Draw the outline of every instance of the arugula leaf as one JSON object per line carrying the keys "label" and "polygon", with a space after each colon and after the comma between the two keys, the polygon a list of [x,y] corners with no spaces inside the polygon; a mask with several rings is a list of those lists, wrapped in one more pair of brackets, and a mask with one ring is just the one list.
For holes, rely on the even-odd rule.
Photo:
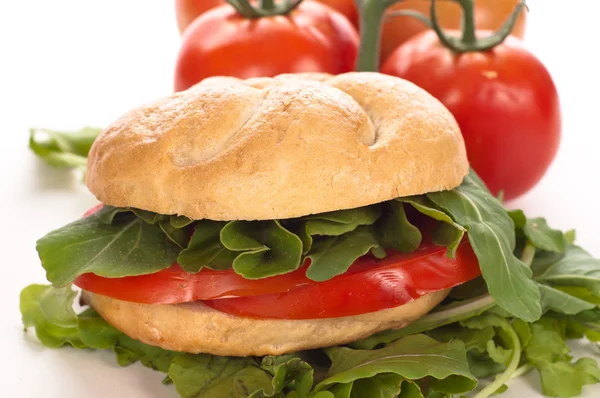
{"label": "arugula leaf", "polygon": [[465,179],[462,185],[450,191],[431,193],[427,195],[430,200],[446,212],[451,215],[454,221],[466,228],[469,232],[468,238],[479,261],[482,274],[491,295],[498,305],[517,317],[527,321],[534,321],[541,316],[540,294],[536,284],[531,280],[532,272],[524,263],[514,256],[515,240],[514,223],[500,203],[488,192],[484,190],[475,182],[471,173]]}
{"label": "arugula leaf", "polygon": [[525,214],[522,210],[518,209],[514,210],[510,210],[507,212],[509,216],[513,221],[516,229],[518,230],[522,230],[525,226],[527,223],[527,218]]}
{"label": "arugula leaf", "polygon": [[[261,379],[260,374],[256,381],[256,374],[240,373],[246,368],[253,365],[253,360],[246,358],[235,358],[214,356],[206,354],[177,354],[173,359],[168,370],[168,374],[182,398],[231,398],[246,397],[251,393],[261,388],[270,388],[270,378]],[[246,395],[238,395],[236,389],[246,390]]]}
{"label": "arugula leaf", "polygon": [[150,224],[154,224],[170,220],[170,216],[163,215],[149,211],[135,208],[124,208],[130,211],[147,223]]}
{"label": "arugula leaf", "polygon": [[301,263],[302,253],[302,242],[298,236],[285,229],[278,220],[258,222],[233,221],[226,224],[220,232],[220,240],[227,250],[241,252],[233,262],[233,270],[247,279],[258,279],[287,273],[298,269]]}
{"label": "arugula leaf", "polygon": [[181,228],[176,228],[171,225],[169,221],[163,221],[159,223],[159,226],[168,238],[181,249],[187,248],[188,240],[188,230]]}
{"label": "arugula leaf", "polygon": [[595,384],[600,382],[600,370],[595,360],[591,358],[582,358],[572,364],[565,362],[561,362],[549,363],[540,369],[540,373],[542,384],[542,391],[546,396],[557,397],[575,397],[581,395],[583,387],[590,384]]}
{"label": "arugula leaf", "polygon": [[409,380],[419,380],[429,376],[438,380],[450,379],[452,383],[447,384],[439,383],[434,386],[437,391],[452,393],[462,393],[471,390],[476,385],[476,380],[469,372],[463,343],[459,341],[454,341],[447,343],[440,343],[424,335],[412,335],[403,338],[380,349],[374,350],[355,350],[344,347],[333,347],[326,350],[332,361],[329,377],[321,382],[315,387],[315,391],[320,391],[338,383],[344,384],[360,379],[367,378],[386,373],[392,373]]}
{"label": "arugula leaf", "polygon": [[77,318],[72,306],[73,301],[77,294],[70,286],[59,288],[43,285],[34,284],[23,289],[20,295],[20,308],[25,329],[35,326],[37,338],[45,345],[52,348],[59,348],[65,345],[70,345],[80,349],[85,347],[80,338]]}
{"label": "arugula leaf", "polygon": [[61,132],[48,129],[38,129],[34,128],[30,129],[29,147],[35,154],[51,166],[65,168],[79,168],[84,170],[87,166],[87,157],[90,149],[94,141],[101,131],[101,129],[89,127],[85,127],[78,131],[66,132]]}
{"label": "arugula leaf", "polygon": [[339,236],[352,231],[361,225],[371,225],[381,216],[382,206],[378,204],[354,209],[350,209],[323,213],[307,216],[294,220],[286,220],[286,227],[290,223],[290,228],[295,234],[299,236],[303,244],[303,254],[307,254],[311,249],[313,241],[313,236]]}
{"label": "arugula leaf", "polygon": [[288,386],[294,390],[297,398],[308,398],[313,386],[313,380],[314,370],[312,366],[297,356],[291,354],[277,357],[269,356],[263,357],[260,367],[270,373],[273,377],[272,381],[273,393],[280,393]]}
{"label": "arugula leaf", "polygon": [[51,232],[37,241],[36,248],[49,281],[58,286],[62,286],[72,283],[78,275],[89,272],[106,277],[119,277],[154,273],[174,264],[180,249],[166,236],[158,225],[149,225],[131,213],[124,213],[114,218],[111,225],[101,221],[101,216],[83,218]]}
{"label": "arugula leaf", "polygon": [[550,310],[566,314],[575,314],[597,307],[593,304],[562,291],[546,285],[537,283],[541,294],[541,299],[542,311],[545,313]]}
{"label": "arugula leaf", "polygon": [[187,248],[181,251],[177,259],[178,264],[187,272],[197,273],[204,267],[216,270],[228,269],[232,267],[233,262],[238,254],[225,248],[220,238],[221,230],[225,224],[224,222],[216,222],[208,220],[202,220],[195,223],[192,237],[188,244]]}
{"label": "arugula leaf", "polygon": [[299,220],[305,222],[307,233],[312,236],[314,235],[337,236],[352,231],[361,225],[372,225],[381,215],[381,205],[373,205],[359,208],[317,214],[300,218]]}
{"label": "arugula leaf", "polygon": [[567,361],[571,359],[569,355],[570,351],[560,330],[561,325],[558,321],[548,318],[543,318],[531,325],[532,338],[525,350],[528,360],[535,366],[541,368],[545,363],[559,361]]}
{"label": "arugula leaf", "polygon": [[381,204],[375,204],[373,205],[351,209],[347,209],[315,214],[299,218],[300,221],[311,220],[324,220],[337,223],[354,225],[356,227],[360,225],[369,225],[374,223],[381,215]]}
{"label": "arugula leaf", "polygon": [[514,222],[518,234],[526,237],[537,248],[543,250],[557,253],[561,253],[565,251],[565,247],[568,240],[568,234],[567,236],[560,231],[550,228],[544,218],[538,218],[528,219],[522,210],[512,210],[507,212]]}
{"label": "arugula leaf", "polygon": [[169,220],[171,225],[175,228],[183,228],[193,223],[195,221],[185,216],[170,215],[170,220]]}
{"label": "arugula leaf", "polygon": [[504,347],[497,346],[495,339],[487,342],[487,353],[490,359],[499,364],[505,369],[495,377],[495,379],[480,392],[480,396],[485,397],[506,389],[505,384],[517,370],[521,359],[521,354],[522,348],[520,338],[516,331],[508,320],[492,314],[485,314],[480,316],[468,319],[461,322],[463,326],[474,329],[484,329],[490,327],[494,327],[496,331],[498,339],[503,343]]}
{"label": "arugula leaf", "polygon": [[528,346],[532,338],[531,325],[520,319],[516,319],[511,323],[516,332],[521,342],[521,346],[524,348]]}
{"label": "arugula leaf", "polygon": [[112,348],[115,352],[118,364],[122,366],[127,366],[138,361],[147,367],[164,373],[168,372],[171,362],[176,354],[175,352],[165,350],[158,347],[150,346],[129,337],[123,334],[120,334],[116,343]]}
{"label": "arugula leaf", "polygon": [[380,218],[376,226],[376,229],[380,238],[382,246],[387,249],[390,248],[401,252],[408,253],[417,249],[421,243],[422,237],[420,230],[409,221],[404,210],[403,204],[398,201],[391,201],[384,204],[386,210],[385,217]]}
{"label": "arugula leaf", "polygon": [[458,224],[447,214],[437,209],[433,203],[425,196],[414,196],[410,197],[400,198],[396,200],[409,204],[419,212],[442,223],[433,233],[433,239],[434,243],[448,248],[448,257],[454,258],[458,247],[466,231],[464,227]]}
{"label": "arugula leaf", "polygon": [[103,205],[100,209],[88,217],[96,218],[104,224],[108,225],[112,224],[116,216],[123,213],[129,213],[132,211],[128,208],[121,208],[108,205]]}
{"label": "arugula leaf", "polygon": [[600,296],[600,259],[593,258],[588,252],[577,246],[569,245],[566,249],[564,256],[560,260],[543,266],[534,264],[535,280],[541,282],[555,286],[578,286],[587,288],[596,295]]}
{"label": "arugula leaf", "polygon": [[467,358],[469,365],[469,370],[475,377],[480,378],[487,378],[501,373],[506,370],[506,366],[493,360],[490,356],[487,351],[481,353],[476,351],[469,351],[467,354]]}
{"label": "arugula leaf", "polygon": [[565,237],[561,231],[550,228],[544,218],[534,218],[532,219],[528,219],[526,224],[524,227],[524,233],[533,244],[537,248],[548,251],[560,253],[565,252],[566,241]]}
{"label": "arugula leaf", "polygon": [[496,334],[492,326],[490,326],[478,329],[471,329],[457,324],[453,324],[448,326],[437,328],[427,332],[427,335],[438,341],[449,342],[455,339],[461,340],[465,346],[466,352],[473,350],[482,353],[486,351],[488,342],[493,339]]}
{"label": "arugula leaf", "polygon": [[118,340],[123,334],[119,331],[107,323],[96,311],[91,308],[89,308],[78,315],[73,314],[77,319],[77,323],[79,330],[79,336],[83,344],[88,347],[94,349],[111,349],[117,344]]}
{"label": "arugula leaf", "polygon": [[[353,382],[344,384],[336,384],[331,387],[328,391],[320,391],[314,395],[314,398],[319,397],[319,394],[330,393],[334,395],[330,396],[324,398],[357,398],[352,396]],[[288,398],[290,397],[285,397]]]}
{"label": "arugula leaf", "polygon": [[600,371],[595,360],[588,358],[583,358],[573,363],[563,333],[563,325],[558,321],[543,317],[541,320],[531,325],[532,337],[530,344],[525,349],[528,360],[539,370],[542,384],[543,393],[548,396],[557,396],[568,397],[580,395],[584,385],[600,382]]}
{"label": "arugula leaf", "polygon": [[311,259],[311,263],[306,273],[307,277],[315,281],[324,281],[341,274],[347,271],[350,266],[360,257],[368,253],[371,249],[380,246],[370,226],[359,226],[353,231],[340,236],[328,237],[322,237],[315,241],[310,253],[306,257]]}
{"label": "arugula leaf", "polygon": [[[358,379],[353,383],[351,397],[366,397],[389,398],[397,398],[401,392],[404,379],[402,376],[392,373],[381,373],[372,377],[366,378]],[[419,390],[419,397],[423,397]],[[407,394],[405,391],[405,397]]]}

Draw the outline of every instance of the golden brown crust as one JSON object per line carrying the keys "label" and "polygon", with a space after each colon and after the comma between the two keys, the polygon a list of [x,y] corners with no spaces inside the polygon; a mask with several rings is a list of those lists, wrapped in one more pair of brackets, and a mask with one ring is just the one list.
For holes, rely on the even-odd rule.
{"label": "golden brown crust", "polygon": [[227,77],[208,78],[190,89],[133,110],[108,127],[95,142],[89,156],[87,182],[89,189],[105,204],[136,207],[164,214],[179,214],[195,219],[234,220],[281,219],[366,205],[404,196],[449,189],[459,185],[468,170],[465,147],[456,121],[443,105],[423,90],[405,80],[377,73],[348,73],[332,77],[324,74],[281,75],[277,77],[243,80]]}
{"label": "golden brown crust", "polygon": [[332,319],[300,320],[282,320],[270,319],[260,320],[236,317],[217,311],[197,302],[175,305],[157,305],[139,304],[122,301],[84,291],[83,295],[85,302],[92,306],[99,314],[113,326],[129,336],[150,345],[159,346],[168,350],[195,353],[207,353],[224,356],[249,356],[278,355],[308,349],[324,347],[352,342],[369,336],[380,331],[402,327],[427,313],[444,299],[449,294],[449,289],[429,294],[402,306],[362,315]]}

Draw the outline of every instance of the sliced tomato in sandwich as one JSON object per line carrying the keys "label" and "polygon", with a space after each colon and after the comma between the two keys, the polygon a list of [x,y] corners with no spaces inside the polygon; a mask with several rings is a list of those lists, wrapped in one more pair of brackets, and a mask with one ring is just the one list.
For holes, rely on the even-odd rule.
{"label": "sliced tomato in sandwich", "polygon": [[449,288],[462,284],[481,275],[478,262],[470,246],[465,242],[459,246],[455,258],[447,258],[445,248],[429,243],[423,244],[417,251],[407,254],[395,253],[380,261],[370,256],[365,256],[356,261],[347,272],[324,282],[315,282],[305,277],[306,265],[291,273],[257,280],[247,280],[232,270],[218,271],[204,269],[195,274],[186,272],[177,265],[154,274],[120,278],[106,278],[87,273],[77,278],[75,285],[91,292],[126,301],[149,304],[174,304],[202,300],[207,305],[217,310],[239,316],[261,318],[300,319],[331,318],[361,314],[399,306],[432,292]]}

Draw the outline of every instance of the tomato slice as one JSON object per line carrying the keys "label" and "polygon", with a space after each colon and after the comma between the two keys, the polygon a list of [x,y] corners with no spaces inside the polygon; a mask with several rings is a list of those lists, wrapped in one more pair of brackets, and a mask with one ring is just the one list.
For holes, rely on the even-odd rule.
{"label": "tomato slice", "polygon": [[169,268],[153,274],[118,278],[107,278],[88,273],[79,276],[73,284],[88,291],[125,301],[148,304],[173,304],[201,300],[207,300],[225,297],[241,297],[284,292],[309,283],[314,283],[305,276],[306,267],[302,267],[291,273],[258,280],[248,280],[237,274],[232,270],[215,271],[208,269],[204,269],[195,274],[184,271],[179,265],[175,264]]}
{"label": "tomato slice", "polygon": [[371,258],[359,259],[348,272],[324,282],[312,282],[287,292],[256,296],[203,301],[206,305],[222,312],[242,317],[266,319],[305,319],[334,318],[362,314],[403,305],[428,293],[456,286],[473,279],[481,274],[477,259],[466,239],[459,247],[455,259],[449,259],[446,255],[446,248],[429,243],[423,245],[415,252],[408,254],[394,254],[379,262]]}

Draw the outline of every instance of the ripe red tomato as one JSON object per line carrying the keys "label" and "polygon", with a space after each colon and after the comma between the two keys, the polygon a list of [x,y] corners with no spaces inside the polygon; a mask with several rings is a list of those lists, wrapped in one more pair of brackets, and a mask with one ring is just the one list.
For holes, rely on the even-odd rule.
{"label": "ripe red tomato", "polygon": [[455,259],[449,259],[446,255],[446,248],[437,246],[431,243],[421,245],[417,251],[409,254],[394,254],[381,261],[368,257],[360,258],[346,273],[324,282],[312,282],[288,291],[279,293],[204,301],[206,305],[223,312],[242,317],[284,319],[306,319],[333,318],[357,315],[400,306],[429,293],[453,287],[475,278],[481,274],[477,258],[465,239],[458,249]]}
{"label": "ripe red tomato", "polygon": [[[225,4],[225,0],[175,0],[176,14],[177,22],[180,34],[183,34],[186,29],[198,16],[207,11],[218,6]],[[329,6],[339,12],[351,21],[354,26],[358,26],[358,15],[354,0],[316,0],[319,2]]]}
{"label": "ripe red tomato", "polygon": [[211,9],[224,4],[224,0],[175,0],[176,19],[180,34],[183,34],[185,30],[194,20],[197,17],[203,13]]}
{"label": "ripe red tomato", "polygon": [[[522,46],[519,39],[510,37],[502,44],[486,52],[455,54],[441,45],[435,32],[428,31],[416,36],[395,50],[381,68],[381,72],[407,79],[422,87],[442,102],[453,114],[457,120],[465,140],[470,163],[495,195],[502,189],[506,200],[516,198],[531,189],[542,178],[555,156],[560,141],[561,129],[561,118],[558,94],[550,74],[541,62]],[[478,31],[481,38],[490,32]],[[458,36],[457,31],[447,33]]]}
{"label": "ripe red tomato", "polygon": [[356,61],[359,40],[357,32],[348,20],[330,8],[316,2],[304,1],[288,15],[248,19],[240,15],[229,4],[211,10],[201,15],[189,27],[184,34],[176,66],[175,81],[175,91],[184,90],[210,76],[230,76],[242,78],[273,76],[283,73],[312,72],[322,72],[337,74],[352,71]]}
{"label": "ripe red tomato", "polygon": [[358,11],[354,0],[316,0],[319,2],[329,6],[339,12],[343,15],[356,27],[358,27]]}
{"label": "ripe red tomato", "polygon": [[425,294],[459,285],[480,275],[478,261],[466,240],[459,248],[455,259],[447,258],[445,248],[428,243],[424,244],[415,252],[408,254],[392,254],[382,261],[366,256],[356,261],[346,273],[324,282],[315,282],[305,276],[307,264],[292,273],[256,280],[244,279],[232,270],[216,271],[205,269],[196,274],[185,272],[177,265],[154,274],[121,278],[106,278],[87,273],[77,278],[75,285],[91,292],[126,301],[150,304],[173,304],[201,300],[217,310],[239,316],[265,318],[308,319],[345,316],[371,312],[404,304]]}

